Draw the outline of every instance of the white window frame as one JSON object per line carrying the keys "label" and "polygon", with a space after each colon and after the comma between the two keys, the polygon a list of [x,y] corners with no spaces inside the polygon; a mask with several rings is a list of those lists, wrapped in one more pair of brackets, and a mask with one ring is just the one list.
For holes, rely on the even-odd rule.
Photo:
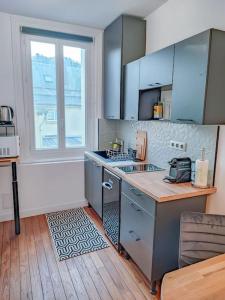
{"label": "white window frame", "polygon": [[[28,145],[27,153],[29,158],[27,160],[36,161],[50,161],[78,159],[82,159],[84,152],[92,148],[93,148],[93,137],[95,134],[95,127],[93,115],[92,99],[94,95],[93,88],[91,82],[91,78],[93,71],[92,43],[78,42],[52,38],[22,34],[21,36],[22,40],[23,74],[24,107],[26,119],[26,134]],[[32,77],[31,45],[31,41],[51,43],[55,44],[56,58],[56,67],[57,107],[63,117],[58,112],[58,139],[62,138],[59,142],[59,149],[35,149],[35,134],[34,119]],[[63,50],[63,46],[70,46],[85,49],[85,146],[79,146],[75,148],[68,148],[62,146],[65,144],[64,95],[64,81]]]}

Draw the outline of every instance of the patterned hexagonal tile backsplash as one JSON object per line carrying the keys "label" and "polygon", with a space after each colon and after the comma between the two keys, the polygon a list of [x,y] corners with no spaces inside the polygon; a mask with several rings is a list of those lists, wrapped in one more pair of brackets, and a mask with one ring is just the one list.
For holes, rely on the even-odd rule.
{"label": "patterned hexagonal tile backsplash", "polygon": [[[203,146],[206,150],[206,157],[209,161],[209,183],[212,183],[215,163],[215,158],[217,135],[218,126],[210,125],[210,126],[182,124],[176,124],[168,122],[152,121],[140,121],[108,120],[101,119],[99,122],[99,149],[102,150],[108,147],[109,143],[117,137],[125,141],[124,142],[125,150],[129,147],[135,147],[136,130],[143,130],[147,131],[148,143],[147,154],[147,158],[150,162],[163,168],[168,168],[168,161],[174,157],[189,157],[194,161],[200,157],[200,150]],[[171,148],[170,143],[171,140],[187,143],[187,148],[185,152]]]}

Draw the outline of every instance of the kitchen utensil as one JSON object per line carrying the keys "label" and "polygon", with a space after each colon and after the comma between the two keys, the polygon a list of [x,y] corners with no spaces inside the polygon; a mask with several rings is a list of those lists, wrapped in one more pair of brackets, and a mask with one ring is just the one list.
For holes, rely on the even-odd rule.
{"label": "kitchen utensil", "polygon": [[137,132],[136,139],[136,147],[137,153],[136,158],[142,160],[142,161],[145,160],[146,155],[147,139],[147,133],[146,131],[142,131],[138,130]]}

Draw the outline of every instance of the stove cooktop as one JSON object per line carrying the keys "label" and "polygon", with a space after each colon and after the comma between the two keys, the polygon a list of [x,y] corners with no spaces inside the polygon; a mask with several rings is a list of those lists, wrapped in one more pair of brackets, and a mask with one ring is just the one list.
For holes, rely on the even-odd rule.
{"label": "stove cooktop", "polygon": [[126,173],[130,173],[145,172],[150,172],[161,171],[165,170],[152,164],[141,164],[139,165],[131,165],[120,167],[118,167],[120,170]]}

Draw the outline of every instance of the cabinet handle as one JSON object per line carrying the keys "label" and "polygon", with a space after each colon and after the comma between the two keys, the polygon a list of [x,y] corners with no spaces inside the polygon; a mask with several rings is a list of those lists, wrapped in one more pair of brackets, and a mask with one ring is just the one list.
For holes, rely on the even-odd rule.
{"label": "cabinet handle", "polygon": [[138,190],[134,188],[130,188],[129,190],[134,194],[137,196],[143,196],[144,194],[143,193],[138,191]]}
{"label": "cabinet handle", "polygon": [[103,182],[102,184],[103,188],[105,188],[109,190],[112,190],[112,185],[108,182]]}
{"label": "cabinet handle", "polygon": [[96,163],[95,162],[95,167],[100,168],[102,166],[100,165]]}
{"label": "cabinet handle", "polygon": [[129,204],[134,210],[135,208],[135,211],[139,212],[143,212],[143,210],[139,208],[137,208],[139,207],[134,204],[135,203],[129,202]]}
{"label": "cabinet handle", "polygon": [[182,122],[182,121],[184,122],[197,123],[195,121],[191,119],[186,119],[178,118],[175,120]]}
{"label": "cabinet handle", "polygon": [[140,241],[141,239],[142,238],[138,237],[136,233],[132,230],[130,230],[129,233],[133,238],[134,236],[135,241]]}
{"label": "cabinet handle", "polygon": [[161,85],[161,83],[157,83],[159,82],[152,84],[148,84],[148,86],[154,86]]}

